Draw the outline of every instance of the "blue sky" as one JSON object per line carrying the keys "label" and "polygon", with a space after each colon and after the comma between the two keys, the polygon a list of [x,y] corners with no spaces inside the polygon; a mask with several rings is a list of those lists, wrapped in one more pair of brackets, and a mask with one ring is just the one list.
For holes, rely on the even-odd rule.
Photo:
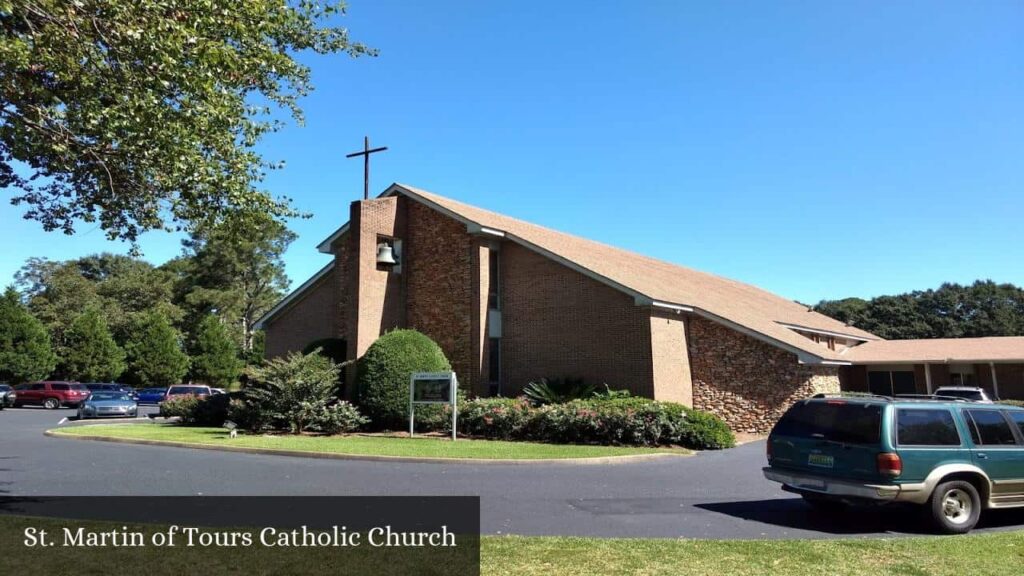
{"label": "blue sky", "polygon": [[[380,49],[379,58],[305,56],[318,90],[302,102],[308,123],[271,136],[260,146],[268,157],[288,164],[265,182],[274,193],[290,196],[315,218],[293,222],[298,238],[287,254],[287,269],[295,287],[327,262],[314,246],[346,219],[348,204],[362,195],[362,164],[343,155],[360,147],[364,133],[391,150],[374,157],[372,187],[377,193],[396,180],[551,227],[751,283],[800,301],[892,293],[984,278],[1024,285],[1024,5],[1019,2],[763,2],[594,1],[522,2],[351,0],[344,23],[356,38]],[[0,282],[7,283],[28,256],[65,259],[103,250],[126,252],[127,245],[105,242],[102,231],[84,225],[74,238],[43,231],[3,201],[0,216],[7,240],[0,254]],[[141,241],[146,257],[157,264],[180,253],[179,236],[151,232]]]}

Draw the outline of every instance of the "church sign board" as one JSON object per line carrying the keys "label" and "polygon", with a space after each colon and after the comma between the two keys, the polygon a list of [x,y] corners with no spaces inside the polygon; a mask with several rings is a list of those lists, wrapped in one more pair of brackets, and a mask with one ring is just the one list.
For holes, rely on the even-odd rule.
{"label": "church sign board", "polygon": [[457,408],[456,404],[458,383],[455,372],[421,372],[412,374],[410,378],[409,399],[409,428],[410,438],[414,435],[415,404],[449,404],[451,408],[452,422],[452,441],[456,439]]}

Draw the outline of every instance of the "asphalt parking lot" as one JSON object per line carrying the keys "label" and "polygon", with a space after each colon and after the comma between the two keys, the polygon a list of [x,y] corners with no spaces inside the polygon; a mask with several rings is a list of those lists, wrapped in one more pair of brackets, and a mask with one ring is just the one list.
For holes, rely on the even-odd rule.
{"label": "asphalt parking lot", "polygon": [[[826,518],[813,512],[802,501],[761,477],[765,447],[761,441],[724,451],[702,453],[692,457],[613,465],[495,465],[435,464],[324,460],[98,442],[46,437],[42,433],[75,412],[69,409],[24,408],[0,410],[0,494],[21,496],[42,495],[481,495],[481,526],[485,533],[624,537],[740,538],[745,539],[854,537],[929,533],[914,509],[892,507],[860,510]],[[977,531],[1013,530],[1024,527],[1024,510],[1005,510],[986,513]]]}

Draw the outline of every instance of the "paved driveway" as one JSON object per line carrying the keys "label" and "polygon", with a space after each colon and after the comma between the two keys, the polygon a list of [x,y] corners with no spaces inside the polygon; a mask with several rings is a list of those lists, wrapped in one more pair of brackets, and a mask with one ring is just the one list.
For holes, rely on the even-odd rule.
{"label": "paved driveway", "polygon": [[[801,501],[761,478],[764,444],[757,442],[726,451],[702,453],[694,457],[615,465],[457,465],[323,460],[95,442],[44,437],[42,432],[73,412],[25,408],[0,411],[0,494],[21,495],[480,495],[484,533],[621,537],[756,538],[816,538],[923,533],[926,529],[912,510],[885,508],[826,518],[813,514]],[[983,521],[982,530],[1015,529],[1024,526],[1022,511],[994,511]]]}

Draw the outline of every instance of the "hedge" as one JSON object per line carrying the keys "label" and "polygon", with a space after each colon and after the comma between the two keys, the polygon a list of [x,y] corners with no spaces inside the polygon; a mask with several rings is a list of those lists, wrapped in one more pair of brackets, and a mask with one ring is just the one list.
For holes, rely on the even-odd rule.
{"label": "hedge", "polygon": [[735,446],[735,438],[725,423],[714,415],[690,409],[683,405],[638,398],[589,399],[535,407],[525,398],[512,399],[496,398],[465,401],[459,407],[459,430],[465,434],[491,439],[536,441],[556,443],[573,443],[646,446],[677,445],[695,449],[720,449]]}
{"label": "hedge", "polygon": [[1024,401],[1020,400],[1001,400],[997,403],[1003,404],[1021,407],[1024,407]]}

